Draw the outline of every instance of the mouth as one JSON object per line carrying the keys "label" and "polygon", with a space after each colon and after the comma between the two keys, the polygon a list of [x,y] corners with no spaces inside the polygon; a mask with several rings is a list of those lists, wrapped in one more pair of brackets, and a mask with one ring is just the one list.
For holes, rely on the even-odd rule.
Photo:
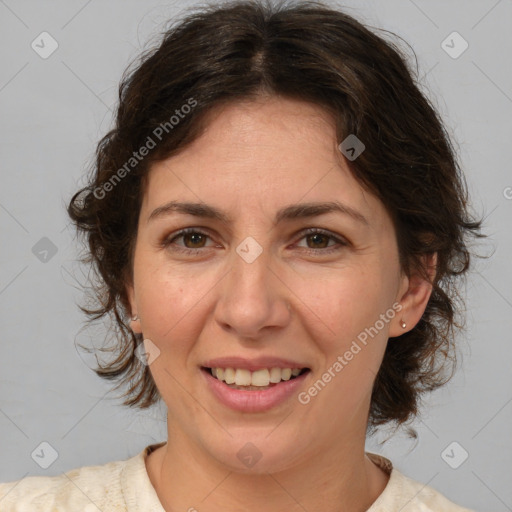
{"label": "mouth", "polygon": [[275,367],[267,368],[263,368],[253,371],[247,369],[227,367],[228,368],[216,367],[213,368],[202,366],[201,370],[231,389],[246,391],[263,391],[281,385],[286,382],[292,381],[311,371],[309,368],[281,368]]}
{"label": "mouth", "polygon": [[264,368],[252,366],[252,372],[246,368],[220,367],[211,367],[201,366],[200,373],[204,378],[205,385],[216,402],[232,410],[244,413],[264,413],[283,405],[291,406],[295,401],[291,401],[293,397],[298,395],[305,386],[305,381],[311,372],[310,368],[280,368],[276,367]]}

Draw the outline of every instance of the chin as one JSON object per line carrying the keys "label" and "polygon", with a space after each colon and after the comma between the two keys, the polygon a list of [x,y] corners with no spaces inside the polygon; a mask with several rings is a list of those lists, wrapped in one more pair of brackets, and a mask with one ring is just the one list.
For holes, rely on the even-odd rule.
{"label": "chin", "polygon": [[255,475],[280,472],[296,465],[299,454],[296,453],[297,444],[291,445],[288,437],[288,444],[278,436],[273,440],[266,430],[264,434],[251,435],[249,430],[246,435],[234,435],[228,438],[226,444],[211,446],[210,454],[221,464],[225,466],[231,471],[241,474],[250,474]]}

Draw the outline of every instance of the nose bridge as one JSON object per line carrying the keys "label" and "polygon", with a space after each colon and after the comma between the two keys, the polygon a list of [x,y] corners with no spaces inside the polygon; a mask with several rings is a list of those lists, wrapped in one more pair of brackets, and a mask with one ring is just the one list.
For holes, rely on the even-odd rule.
{"label": "nose bridge", "polygon": [[261,329],[267,326],[276,326],[284,323],[287,310],[286,301],[282,291],[278,285],[279,281],[271,270],[271,250],[264,247],[252,237],[247,237],[234,249],[230,259],[231,268],[226,280],[221,288],[217,306],[217,320],[226,327],[227,326],[236,331],[239,336],[250,337],[256,337]]}
{"label": "nose bridge", "polygon": [[233,298],[238,296],[238,300],[262,300],[270,292],[269,279],[270,249],[262,246],[254,237],[250,236],[244,239],[235,249],[231,259],[232,268],[231,273],[231,286],[230,293]]}

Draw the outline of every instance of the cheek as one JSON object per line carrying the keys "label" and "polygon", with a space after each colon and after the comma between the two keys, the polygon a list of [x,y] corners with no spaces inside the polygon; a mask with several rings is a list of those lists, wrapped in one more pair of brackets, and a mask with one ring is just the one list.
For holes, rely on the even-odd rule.
{"label": "cheek", "polygon": [[312,403],[312,408],[303,410],[314,419],[323,418],[326,422],[334,425],[349,421],[353,417],[357,416],[368,405],[375,377],[378,372],[386,346],[389,323],[396,313],[392,306],[393,302],[384,282],[378,280],[377,275],[353,270],[339,275],[338,279],[331,279],[322,283],[321,292],[318,288],[315,293],[305,290],[308,294],[307,323],[310,337],[322,354],[322,364],[310,386],[301,397],[301,403]]}
{"label": "cheek", "polygon": [[390,305],[390,294],[386,293],[387,285],[382,282],[382,278],[375,268],[345,268],[332,271],[323,279],[311,275],[308,279],[303,280],[301,285],[296,287],[297,295],[304,305],[303,312],[309,318],[308,324],[314,332],[313,339],[320,340],[328,347],[335,349],[341,349],[367,327],[371,326]]}
{"label": "cheek", "polygon": [[191,320],[204,295],[209,288],[204,279],[199,280],[190,274],[190,270],[177,269],[171,266],[157,265],[141,258],[135,269],[135,283],[138,306],[143,328],[144,336],[151,339],[162,349],[172,345],[173,351],[179,350],[181,345],[186,345],[188,339],[193,338],[194,332],[189,331],[200,324]]}
{"label": "cheek", "polygon": [[191,368],[187,364],[190,353],[200,335],[203,324],[198,316],[202,299],[209,288],[203,280],[199,280],[183,270],[171,266],[155,265],[149,261],[145,262],[141,260],[136,272],[137,298],[144,337],[149,339],[159,348],[159,354],[150,367],[151,374],[161,395],[168,406],[169,411],[180,412],[184,415],[195,414],[200,415],[200,411],[195,409],[198,405],[191,401],[182,385],[189,380]]}

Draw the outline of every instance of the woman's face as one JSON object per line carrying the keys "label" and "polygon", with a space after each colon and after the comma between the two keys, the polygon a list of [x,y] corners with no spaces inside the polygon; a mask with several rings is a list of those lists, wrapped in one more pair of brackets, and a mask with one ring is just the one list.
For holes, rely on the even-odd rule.
{"label": "woman's face", "polygon": [[[382,203],[357,183],[337,148],[333,122],[318,107],[293,100],[269,99],[256,102],[235,103],[216,111],[203,135],[179,154],[152,166],[141,209],[134,259],[134,283],[129,289],[132,312],[141,318],[131,326],[147,340],[151,373],[168,408],[169,431],[200,456],[210,457],[238,471],[270,471],[295,466],[321,454],[333,454],[350,450],[354,440],[364,439],[372,387],[389,337],[405,333],[399,322],[405,318],[410,329],[422,314],[410,305],[410,281],[401,273],[394,226]],[[271,368],[309,369],[295,379],[283,380],[263,390],[233,389],[205,371],[204,367],[234,368],[238,383],[267,383],[270,377],[286,379],[288,370],[279,372]],[[338,204],[340,208],[319,214],[298,205]],[[200,204],[202,210],[171,208],[169,202]],[[206,214],[215,209],[224,219]],[[177,235],[185,227],[190,234]]]}

